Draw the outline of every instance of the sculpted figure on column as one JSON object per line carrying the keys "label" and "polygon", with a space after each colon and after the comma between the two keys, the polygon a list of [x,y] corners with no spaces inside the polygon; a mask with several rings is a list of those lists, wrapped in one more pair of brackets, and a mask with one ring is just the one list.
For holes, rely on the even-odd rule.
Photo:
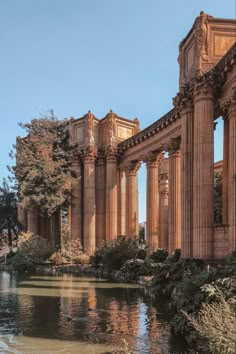
{"label": "sculpted figure on column", "polygon": [[207,54],[207,20],[209,16],[202,11],[201,11],[199,16],[196,18],[194,26],[195,32],[195,36],[197,53],[197,57],[202,57],[204,60]]}
{"label": "sculpted figure on column", "polygon": [[95,141],[94,136],[94,117],[90,110],[87,114],[86,117],[85,125],[86,135],[86,144],[89,145],[94,145]]}
{"label": "sculpted figure on column", "polygon": [[107,135],[109,139],[109,144],[112,145],[113,145],[113,144],[115,140],[115,116],[112,110],[111,109],[109,115],[108,113],[107,126]]}

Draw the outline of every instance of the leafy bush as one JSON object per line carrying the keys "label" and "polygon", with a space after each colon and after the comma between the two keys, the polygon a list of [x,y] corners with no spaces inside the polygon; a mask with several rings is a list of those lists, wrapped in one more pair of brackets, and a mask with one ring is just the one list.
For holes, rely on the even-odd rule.
{"label": "leafy bush", "polygon": [[232,251],[226,258],[226,260],[227,264],[231,265],[235,265],[236,267],[236,250],[234,251]]}
{"label": "leafy bush", "polygon": [[211,284],[207,284],[201,287],[202,292],[208,296],[207,301],[203,302],[201,308],[198,312],[198,314],[190,315],[186,312],[183,313],[185,317],[197,332],[205,341],[205,347],[204,349],[216,354],[227,353],[236,353],[236,280],[233,278],[225,278],[223,279],[219,279]]}
{"label": "leafy bush", "polygon": [[11,262],[14,269],[19,270],[32,270],[33,265],[37,264],[47,259],[51,255],[53,251],[46,240],[39,236],[33,234],[29,232],[19,234],[17,254],[12,258]]}
{"label": "leafy bush", "polygon": [[153,262],[158,263],[163,262],[168,256],[168,250],[164,249],[160,249],[162,248],[158,249],[151,253],[149,257],[150,257],[150,258]]}
{"label": "leafy bush", "polygon": [[204,269],[205,265],[203,261],[199,259],[192,259],[188,258],[182,259],[174,263],[169,257],[166,261],[158,264],[156,274],[154,278],[153,285],[154,291],[159,295],[171,296],[172,292],[179,282],[183,280],[184,277],[190,277],[198,274]]}
{"label": "leafy bush", "polygon": [[30,258],[31,258],[34,263],[40,263],[40,262],[45,260],[52,254],[53,250],[45,239],[39,236],[33,234],[29,232],[25,232],[27,233],[22,233],[19,235],[18,244],[18,249],[17,253],[20,253],[25,255]]}
{"label": "leafy bush", "polygon": [[101,249],[96,251],[94,255],[91,259],[92,263],[97,266],[102,263],[105,267],[112,271],[113,270],[119,270],[126,261],[132,259],[137,259],[138,255],[143,257],[146,255],[146,251],[143,245],[139,243],[138,239],[134,238],[128,238],[121,236],[115,240],[106,245],[107,246],[103,245]]}
{"label": "leafy bush", "polygon": [[169,259],[170,261],[175,262],[179,261],[179,260],[181,256],[181,249],[177,249],[168,257],[168,261]]}
{"label": "leafy bush", "polygon": [[103,245],[103,246],[95,251],[94,256],[93,254],[90,258],[90,261],[96,268],[102,265],[104,256],[105,254],[105,245]]}
{"label": "leafy bush", "polygon": [[26,255],[22,253],[17,253],[12,259],[11,263],[14,269],[20,271],[32,271],[35,269],[35,265],[31,258]]}
{"label": "leafy bush", "polygon": [[145,260],[139,259],[138,258],[136,259],[127,260],[122,267],[121,270],[124,274],[128,274],[130,279],[135,279],[140,276],[143,276],[152,275],[155,273],[157,266],[157,264],[152,262],[148,259]]}

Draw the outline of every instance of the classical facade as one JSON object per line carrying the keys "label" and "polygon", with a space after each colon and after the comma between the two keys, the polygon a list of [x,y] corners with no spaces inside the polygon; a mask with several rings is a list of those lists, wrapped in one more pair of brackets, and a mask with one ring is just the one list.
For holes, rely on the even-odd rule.
{"label": "classical facade", "polygon": [[[72,198],[70,210],[70,218],[72,238],[81,240],[85,251],[90,254],[105,241],[111,241],[121,235],[138,236],[138,186],[137,173],[141,163],[146,164],[147,180],[146,207],[147,211],[146,226],[147,243],[151,250],[160,247],[167,248],[171,253],[177,248],[181,248],[183,257],[196,257],[206,259],[214,259],[221,258],[236,248],[236,43],[236,20],[218,19],[201,12],[195,21],[191,30],[180,44],[178,61],[180,70],[179,81],[179,92],[173,100],[173,109],[146,129],[140,131],[138,120],[124,119],[111,111],[100,121],[90,112],[80,119],[70,118],[70,135],[72,144],[78,144],[78,153],[73,162],[73,167],[78,177],[78,182],[72,187]],[[214,163],[214,121],[221,116],[224,121],[223,167],[223,225],[214,225],[213,211]],[[35,232],[35,217],[32,212],[28,214],[28,228]]]}

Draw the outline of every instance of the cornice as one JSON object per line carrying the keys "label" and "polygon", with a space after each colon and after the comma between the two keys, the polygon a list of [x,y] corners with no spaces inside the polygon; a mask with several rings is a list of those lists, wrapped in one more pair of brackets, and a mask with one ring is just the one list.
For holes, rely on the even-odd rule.
{"label": "cornice", "polygon": [[121,153],[133,146],[134,146],[149,138],[159,132],[163,130],[167,127],[172,124],[177,120],[181,118],[180,112],[188,101],[191,104],[193,98],[194,92],[197,93],[196,90],[212,88],[214,96],[217,96],[226,79],[227,72],[231,71],[233,66],[236,62],[236,42],[216,65],[210,70],[204,74],[200,73],[182,87],[179,92],[174,99],[174,108],[158,120],[146,128],[135,135],[117,145]]}

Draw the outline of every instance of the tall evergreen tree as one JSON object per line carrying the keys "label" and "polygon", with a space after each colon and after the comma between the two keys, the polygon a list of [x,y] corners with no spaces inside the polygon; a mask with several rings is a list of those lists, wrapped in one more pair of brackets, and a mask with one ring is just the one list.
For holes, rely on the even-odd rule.
{"label": "tall evergreen tree", "polygon": [[0,188],[0,232],[1,242],[7,235],[8,242],[8,244],[11,248],[13,238],[16,237],[18,231],[17,220],[17,195],[14,189],[10,187],[6,180],[3,180],[3,184]]}
{"label": "tall evergreen tree", "polygon": [[18,138],[16,149],[16,165],[14,169],[19,186],[19,201],[22,206],[29,210],[33,208],[38,209],[41,213],[49,216],[59,208],[69,202],[71,184],[74,179],[71,169],[71,156],[73,149],[69,144],[69,124],[68,120],[57,120],[52,113],[49,117],[46,117],[32,120],[30,124],[19,124],[27,133],[25,138]]}

